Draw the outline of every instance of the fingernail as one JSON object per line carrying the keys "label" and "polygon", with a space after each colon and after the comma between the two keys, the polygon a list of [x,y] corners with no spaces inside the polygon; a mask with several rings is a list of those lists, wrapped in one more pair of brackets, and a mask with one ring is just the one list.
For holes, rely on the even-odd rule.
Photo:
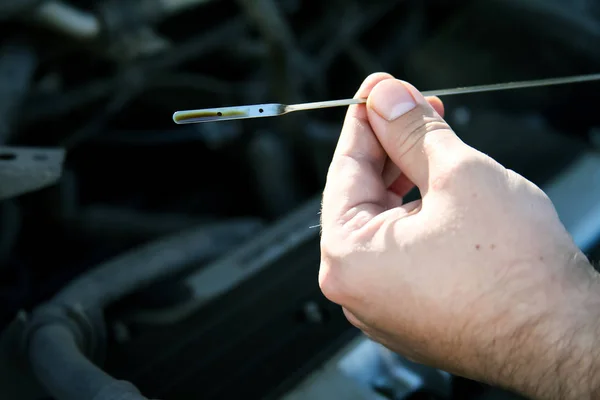
{"label": "fingernail", "polygon": [[380,116],[389,121],[393,121],[417,107],[417,103],[410,90],[405,84],[398,80],[391,79],[380,82],[374,89],[370,96],[369,101],[370,105]]}

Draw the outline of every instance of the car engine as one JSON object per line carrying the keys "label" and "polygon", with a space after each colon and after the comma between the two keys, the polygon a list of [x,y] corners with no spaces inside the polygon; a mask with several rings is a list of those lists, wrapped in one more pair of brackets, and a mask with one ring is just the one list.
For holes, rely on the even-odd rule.
{"label": "car engine", "polygon": [[[383,70],[426,90],[599,72],[600,66],[600,4],[586,0],[376,0],[372,2],[296,0],[0,0],[0,369],[0,397],[7,400],[270,399],[517,399],[516,395],[410,361],[369,340],[347,322],[340,308],[323,297],[318,286],[320,197],[345,110],[332,108],[269,118],[176,126],[170,116],[178,110],[265,103],[293,103],[350,98],[368,74]],[[446,118],[463,140],[529,179],[547,192],[576,243],[593,259],[597,259],[600,240],[600,120],[600,82],[445,97]]]}

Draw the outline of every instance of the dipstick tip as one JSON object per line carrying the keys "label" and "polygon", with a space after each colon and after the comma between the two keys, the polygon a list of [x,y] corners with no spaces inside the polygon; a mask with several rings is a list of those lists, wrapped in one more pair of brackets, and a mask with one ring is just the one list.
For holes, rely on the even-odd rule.
{"label": "dipstick tip", "polygon": [[174,112],[172,116],[173,122],[176,124],[180,124],[178,117],[178,113],[180,112]]}

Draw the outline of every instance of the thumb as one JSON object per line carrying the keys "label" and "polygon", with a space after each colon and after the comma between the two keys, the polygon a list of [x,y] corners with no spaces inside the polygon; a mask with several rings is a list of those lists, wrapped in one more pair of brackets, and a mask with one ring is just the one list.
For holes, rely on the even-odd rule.
{"label": "thumb", "polygon": [[418,90],[408,83],[393,79],[389,79],[380,82],[374,87],[368,98],[367,106],[369,122],[375,134],[391,160],[419,189],[423,194],[427,191],[429,182],[435,179],[437,174],[441,173],[444,167],[464,145],[447,124]]}

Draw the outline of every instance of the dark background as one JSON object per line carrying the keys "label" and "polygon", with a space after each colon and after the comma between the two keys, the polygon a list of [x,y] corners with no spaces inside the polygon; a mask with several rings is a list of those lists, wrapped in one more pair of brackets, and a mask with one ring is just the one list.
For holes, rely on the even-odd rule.
{"label": "dark background", "polygon": [[[235,386],[249,398],[262,397],[305,375],[352,331],[334,307],[319,297],[316,276],[318,265],[318,228],[302,244],[266,242],[247,258],[277,247],[277,257],[257,260],[268,273],[243,280],[243,287],[232,287],[176,323],[149,323],[130,317],[148,310],[166,315],[195,296],[187,279],[208,266],[227,264],[227,256],[274,225],[280,236],[309,229],[304,225],[281,225],[282,217],[307,221],[318,212],[318,201],[345,110],[341,108],[298,113],[277,118],[178,126],[170,118],[176,110],[271,102],[288,103],[350,98],[368,73],[386,71],[424,90],[599,72],[600,68],[600,6],[596,1],[439,0],[351,1],[276,0],[200,1],[155,0],[69,1],[51,7],[47,1],[0,1],[0,149],[0,184],[8,188],[31,182],[32,188],[4,197],[0,203],[0,327],[7,328],[19,311],[29,312],[53,296],[72,279],[126,251],[152,241],[193,228],[206,227],[208,237],[218,245],[185,261],[186,266],[141,282],[128,295],[104,309],[106,332],[106,368],[115,375],[135,381],[146,393],[164,398],[227,398],[235,395]],[[542,186],[585,151],[593,151],[598,141],[599,83],[582,84],[443,98],[448,121],[465,141]],[[276,353],[270,347],[305,323],[301,305],[314,297],[332,315],[333,329],[311,335],[315,343],[297,338],[296,354],[290,338]],[[46,170],[13,157],[22,148],[57,148],[67,151],[57,183],[34,188]],[[247,375],[258,370],[243,364],[250,359],[271,369],[259,379]],[[212,324],[219,329],[209,337],[199,331]],[[264,327],[251,330],[246,320],[263,321]],[[211,373],[232,378],[218,384]],[[309,203],[309,212],[289,214]],[[257,292],[266,298],[250,306]],[[17,167],[18,179],[6,172]]]}

